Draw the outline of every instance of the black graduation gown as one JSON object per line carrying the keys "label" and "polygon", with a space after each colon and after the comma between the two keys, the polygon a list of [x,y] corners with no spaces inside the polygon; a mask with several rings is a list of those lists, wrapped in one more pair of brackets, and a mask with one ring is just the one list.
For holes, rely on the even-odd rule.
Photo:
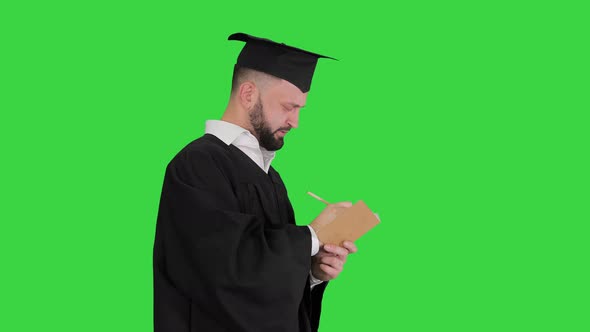
{"label": "black graduation gown", "polygon": [[271,166],[268,175],[246,155],[233,145],[227,145],[213,135],[207,134],[188,145],[176,155],[167,167],[159,207],[153,256],[154,282],[154,332],[224,331],[241,332],[308,332],[318,330],[321,299],[326,283],[315,286],[313,291],[309,291],[309,280],[311,240],[307,226],[296,226],[292,207],[289,201],[286,189],[278,173]]}

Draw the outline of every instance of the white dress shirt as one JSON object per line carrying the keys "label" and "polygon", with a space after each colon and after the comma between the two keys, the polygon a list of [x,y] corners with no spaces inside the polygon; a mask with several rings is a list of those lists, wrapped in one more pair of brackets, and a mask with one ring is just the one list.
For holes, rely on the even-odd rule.
{"label": "white dress shirt", "polygon": [[[207,120],[205,126],[205,133],[213,135],[228,145],[232,144],[253,160],[265,173],[268,173],[270,165],[276,154],[274,151],[269,151],[259,145],[258,139],[247,130],[237,125],[225,121],[217,120]],[[308,225],[311,235],[311,240],[312,244],[311,251],[311,256],[317,255],[319,248],[319,241],[312,227]],[[310,271],[310,281],[312,287],[322,282],[321,280],[315,278]]]}

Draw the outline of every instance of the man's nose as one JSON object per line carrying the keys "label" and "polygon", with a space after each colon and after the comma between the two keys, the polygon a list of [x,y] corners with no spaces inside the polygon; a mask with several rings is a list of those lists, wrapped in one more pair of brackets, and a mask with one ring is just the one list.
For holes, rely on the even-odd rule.
{"label": "man's nose", "polygon": [[287,124],[292,128],[296,128],[298,127],[299,119],[299,109],[296,109],[289,113],[289,115],[287,119]]}

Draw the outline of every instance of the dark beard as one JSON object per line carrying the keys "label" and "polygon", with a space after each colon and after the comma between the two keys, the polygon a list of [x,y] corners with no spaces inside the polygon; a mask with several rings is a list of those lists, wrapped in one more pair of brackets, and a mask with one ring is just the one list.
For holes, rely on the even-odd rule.
{"label": "dark beard", "polygon": [[275,151],[281,149],[284,144],[283,138],[275,138],[273,134],[282,129],[282,127],[273,132],[264,119],[263,107],[259,98],[249,115],[250,121],[251,124],[259,141],[260,146],[264,148],[269,151]]}

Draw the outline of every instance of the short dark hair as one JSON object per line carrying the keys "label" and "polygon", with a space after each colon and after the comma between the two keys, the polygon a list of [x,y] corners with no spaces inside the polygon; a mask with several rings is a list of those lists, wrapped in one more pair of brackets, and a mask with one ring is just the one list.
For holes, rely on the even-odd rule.
{"label": "short dark hair", "polygon": [[245,69],[237,65],[235,65],[234,68],[232,78],[231,92],[233,93],[234,92],[238,89],[244,75]]}
{"label": "short dark hair", "polygon": [[235,93],[239,89],[240,85],[247,81],[253,81],[259,89],[263,89],[269,82],[279,79],[274,76],[255,70],[248,68],[235,65],[232,76],[232,80],[231,93]]}

